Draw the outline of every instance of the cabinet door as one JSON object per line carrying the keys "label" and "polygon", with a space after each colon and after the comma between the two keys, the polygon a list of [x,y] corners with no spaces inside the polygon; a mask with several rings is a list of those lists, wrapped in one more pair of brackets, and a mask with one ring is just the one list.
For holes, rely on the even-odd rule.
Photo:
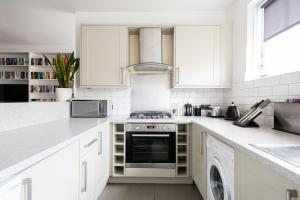
{"label": "cabinet door", "polygon": [[236,181],[235,188],[235,193],[236,199],[249,200],[255,200],[253,199],[262,200],[286,200],[286,190],[297,190],[299,195],[299,185],[297,186],[291,181],[269,168],[264,165],[257,160],[252,158],[246,154],[238,151],[235,154],[235,177]]}
{"label": "cabinet door", "polygon": [[192,168],[193,179],[204,200],[206,199],[206,151],[205,145],[206,147],[205,140],[205,130],[202,129],[201,126],[197,125],[198,124],[193,124],[192,131],[192,155],[193,161]]}
{"label": "cabinet door", "polygon": [[80,82],[81,86],[93,87],[102,86],[125,86],[126,73],[127,59],[128,35],[128,31],[126,27],[112,26],[81,26],[81,53]]}
{"label": "cabinet door", "polygon": [[221,57],[221,31],[220,26],[177,26],[175,29],[175,72],[174,74],[175,86],[190,87],[199,87],[216,86],[220,86],[221,82],[221,69],[220,65]]}
{"label": "cabinet door", "polygon": [[98,145],[98,153],[96,159],[96,170],[95,174],[96,180],[96,189],[95,193],[97,197],[101,194],[105,187],[108,179],[109,177],[109,123],[104,123],[98,131],[99,142]]}
{"label": "cabinet door", "polygon": [[60,151],[34,165],[20,174],[19,176],[23,179],[23,192],[22,196],[31,195],[31,198],[25,197],[25,199],[36,200],[78,200],[79,176],[79,165],[78,167],[79,159],[79,143],[75,143]]}
{"label": "cabinet door", "polygon": [[94,143],[89,152],[84,155],[81,159],[81,182],[80,180],[81,186],[80,185],[81,195],[81,200],[92,200],[96,199],[96,193],[95,195],[96,185],[96,172],[98,171],[96,163],[97,162],[98,148],[97,143]]}
{"label": "cabinet door", "polygon": [[21,197],[21,190],[22,186],[21,182],[23,182],[17,177],[13,177],[8,180],[3,181],[5,182],[0,182],[0,199],[3,200],[22,200]]}

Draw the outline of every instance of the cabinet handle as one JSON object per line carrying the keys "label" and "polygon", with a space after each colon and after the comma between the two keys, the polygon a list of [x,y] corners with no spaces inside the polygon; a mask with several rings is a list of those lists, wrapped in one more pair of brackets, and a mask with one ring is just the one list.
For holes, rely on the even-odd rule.
{"label": "cabinet handle", "polygon": [[203,138],[204,134],[205,133],[201,132],[201,155],[205,154],[204,153],[204,147],[203,143],[204,137]]}
{"label": "cabinet handle", "polygon": [[99,131],[99,146],[98,155],[102,155],[102,145],[103,147],[102,142],[102,131]]}
{"label": "cabinet handle", "polygon": [[121,67],[121,76],[120,81],[121,79],[121,84],[125,83],[124,82],[124,67]]}
{"label": "cabinet handle", "polygon": [[176,70],[176,84],[179,84],[179,67],[177,67]]}
{"label": "cabinet handle", "polygon": [[83,163],[82,161],[82,165],[83,177],[83,182],[84,180],[81,190],[81,192],[86,192],[87,190],[87,163],[85,160]]}
{"label": "cabinet handle", "polygon": [[97,142],[98,139],[96,137],[95,139],[88,143],[89,144],[84,145],[84,148],[88,148],[89,147],[96,142]]}
{"label": "cabinet handle", "polygon": [[290,189],[286,190],[286,200],[292,200],[293,198],[297,198],[298,197],[297,190],[288,190]]}
{"label": "cabinet handle", "polygon": [[27,178],[23,179],[22,183],[23,189],[23,200],[32,200],[32,179],[30,178]]}

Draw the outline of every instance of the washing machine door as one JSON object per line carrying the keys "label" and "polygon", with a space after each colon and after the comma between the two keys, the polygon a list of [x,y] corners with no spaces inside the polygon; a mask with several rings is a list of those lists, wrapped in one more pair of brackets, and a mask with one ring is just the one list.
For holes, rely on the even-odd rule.
{"label": "washing machine door", "polygon": [[227,182],[225,173],[218,159],[216,158],[215,158],[209,163],[208,174],[208,190],[210,198],[209,200],[231,200],[230,190],[229,190]]}

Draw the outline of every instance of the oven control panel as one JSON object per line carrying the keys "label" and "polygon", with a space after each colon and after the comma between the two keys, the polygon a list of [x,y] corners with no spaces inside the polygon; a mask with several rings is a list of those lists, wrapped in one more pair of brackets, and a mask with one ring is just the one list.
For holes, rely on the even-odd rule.
{"label": "oven control panel", "polygon": [[136,123],[130,123],[126,124],[126,131],[139,132],[176,132],[176,124],[164,124],[156,123],[152,124]]}

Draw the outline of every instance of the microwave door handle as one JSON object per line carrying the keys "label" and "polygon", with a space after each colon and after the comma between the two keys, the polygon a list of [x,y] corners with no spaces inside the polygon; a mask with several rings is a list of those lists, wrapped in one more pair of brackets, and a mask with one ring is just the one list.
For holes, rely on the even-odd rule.
{"label": "microwave door handle", "polygon": [[98,107],[97,111],[98,110],[97,116],[99,117],[101,112],[100,109],[101,109],[100,104],[100,102],[97,103]]}
{"label": "microwave door handle", "polygon": [[132,134],[132,137],[170,137],[170,134]]}

